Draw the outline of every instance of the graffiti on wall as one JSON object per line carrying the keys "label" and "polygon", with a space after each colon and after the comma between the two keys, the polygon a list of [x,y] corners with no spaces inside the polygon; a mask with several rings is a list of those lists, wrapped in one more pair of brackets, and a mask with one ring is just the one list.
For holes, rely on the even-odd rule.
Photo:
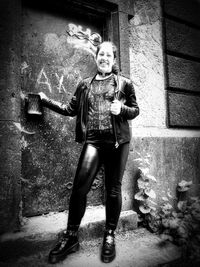
{"label": "graffiti on wall", "polygon": [[[70,23],[66,25],[67,40],[66,38],[67,43],[72,44],[76,48],[80,49],[85,50],[94,56],[96,52],[96,47],[102,42],[102,38],[99,33],[93,32],[89,27],[84,30],[84,26],[74,24]],[[43,67],[42,67],[37,77],[36,82],[36,89],[41,85],[46,88],[51,94],[55,88],[60,94],[63,90],[66,94],[67,90],[64,84],[65,79],[75,80],[79,80],[81,77],[79,72],[75,70],[69,72],[63,69],[62,73],[54,72],[49,77],[48,71]],[[55,51],[61,55],[65,55],[66,47],[61,48],[63,44],[63,37],[59,38],[55,33],[50,33],[45,35],[45,50],[48,54],[49,51]],[[53,82],[52,80],[53,77]]]}
{"label": "graffiti on wall", "polygon": [[73,36],[79,39],[80,40],[86,40],[93,44],[94,46],[98,46],[102,41],[102,40],[101,36],[97,33],[90,31],[92,30],[88,28],[84,31],[82,26],[80,25],[76,25],[72,23],[68,24],[68,30],[65,31],[71,36]]}
{"label": "graffiti on wall", "polygon": [[[49,73],[48,75],[46,70],[45,72],[45,67],[42,67],[42,68],[39,73],[36,80],[36,85],[34,86],[38,89],[40,85],[42,85],[44,89],[45,87],[51,94],[55,88],[59,93],[63,92],[67,93],[67,89],[64,85],[65,80],[75,80],[75,79],[79,81],[81,77],[80,76],[79,72],[75,70],[74,71],[73,73],[64,74],[64,68],[61,74],[57,72],[54,72],[49,75]],[[51,78],[48,77],[50,76]]]}
{"label": "graffiti on wall", "polygon": [[36,81],[36,88],[38,88],[40,84],[45,85],[49,91],[51,93],[52,93],[52,89],[50,81],[45,71],[44,70],[44,66],[39,73],[39,74]]}
{"label": "graffiti on wall", "polygon": [[[75,79],[79,81],[81,77],[78,71],[74,70],[73,73],[71,73],[65,74],[65,70],[63,68],[62,74],[59,73],[54,71],[49,74],[49,70],[45,70],[45,67],[43,66],[37,75],[35,86],[36,90],[37,89],[42,85],[44,89],[45,87],[51,94],[56,89],[60,94],[63,90],[67,94],[67,90],[65,86],[64,87],[64,82],[67,80],[73,80]],[[21,65],[21,71],[22,85],[23,90],[26,86],[27,82],[27,80],[31,78],[32,73],[32,69],[30,65],[29,65],[24,61]]]}
{"label": "graffiti on wall", "polygon": [[[74,65],[69,63],[67,66],[63,67],[63,69],[55,72],[56,66],[52,66],[51,69],[45,65],[42,66],[38,73],[36,73],[35,88],[37,89],[41,87],[47,90],[51,93],[56,90],[60,93],[62,92],[67,93],[66,82],[68,80],[73,80],[78,81],[81,79],[81,75],[78,70],[72,69]],[[94,32],[89,28],[84,28],[83,26],[70,23],[66,26],[65,32],[67,33],[65,41],[71,45],[73,45],[75,49],[80,49],[85,50],[94,56],[96,51],[96,47],[102,42],[102,38],[99,33]],[[56,57],[66,58],[67,49],[63,42],[64,38],[60,38],[54,33],[47,33],[44,37],[44,52],[48,54],[54,52]],[[32,73],[32,69],[30,65],[25,60],[21,65],[21,73],[23,88],[26,88],[27,83],[30,78],[31,80]],[[76,62],[80,58],[73,58],[75,59],[68,60],[72,63]]]}
{"label": "graffiti on wall", "polygon": [[91,53],[95,56],[96,48],[102,41],[102,37],[98,33],[94,32],[89,28],[86,28],[86,30],[83,30],[83,26],[74,24],[72,23],[68,23],[66,31],[69,36],[68,41],[68,42],[74,44],[74,45],[78,45],[84,49],[86,49]]}

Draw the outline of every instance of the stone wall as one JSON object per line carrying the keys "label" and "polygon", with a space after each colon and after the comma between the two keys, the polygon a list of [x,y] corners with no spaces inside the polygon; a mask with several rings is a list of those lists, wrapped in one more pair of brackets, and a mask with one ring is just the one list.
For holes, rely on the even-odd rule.
{"label": "stone wall", "polygon": [[[132,144],[127,169],[127,183],[132,186],[132,194],[136,189],[135,181],[133,175],[136,174],[137,164],[134,160],[142,155],[143,158],[149,153],[151,166],[150,168],[151,174],[155,176],[158,181],[152,186],[156,192],[157,197],[156,201],[158,204],[162,202],[162,197],[167,196],[169,193],[174,201],[176,194],[176,186],[179,181],[183,180],[192,180],[195,185],[200,184],[200,131],[197,129],[180,128],[173,129],[167,127],[168,118],[166,84],[166,66],[164,50],[165,33],[163,31],[163,22],[161,1],[157,0],[137,0],[134,7],[135,15],[130,21],[130,67],[131,77],[134,83],[137,97],[140,108],[140,114],[132,123]],[[177,105],[176,114],[185,112],[184,109],[180,109],[180,105]],[[194,107],[189,110],[190,116],[192,119],[191,113],[195,119]],[[124,191],[124,199],[128,196]],[[194,96],[196,102],[199,96]],[[198,194],[197,190],[193,194]],[[193,77],[195,76],[195,72],[193,72]],[[133,203],[130,200],[129,204]]]}
{"label": "stone wall", "polygon": [[162,37],[162,32],[161,9],[159,1],[146,1],[135,1],[135,14],[134,18],[130,20],[130,61],[131,77],[134,83],[136,89],[137,97],[141,110],[140,114],[133,123],[133,127],[165,127],[166,123],[166,100],[164,86],[164,71],[163,60]]}

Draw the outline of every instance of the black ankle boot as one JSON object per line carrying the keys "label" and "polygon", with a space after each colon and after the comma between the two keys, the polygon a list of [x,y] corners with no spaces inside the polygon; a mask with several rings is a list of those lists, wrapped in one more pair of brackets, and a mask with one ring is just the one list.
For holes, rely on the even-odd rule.
{"label": "black ankle boot", "polygon": [[53,249],[50,251],[49,256],[49,262],[52,263],[56,263],[60,261],[65,259],[67,255],[73,252],[76,252],[79,248],[79,243],[78,241],[77,232],[71,231],[65,231],[62,237]]}
{"label": "black ankle boot", "polygon": [[112,230],[106,230],[104,235],[103,246],[102,245],[101,259],[104,263],[108,263],[112,261],[115,257],[116,255],[115,244],[115,240],[114,231]]}

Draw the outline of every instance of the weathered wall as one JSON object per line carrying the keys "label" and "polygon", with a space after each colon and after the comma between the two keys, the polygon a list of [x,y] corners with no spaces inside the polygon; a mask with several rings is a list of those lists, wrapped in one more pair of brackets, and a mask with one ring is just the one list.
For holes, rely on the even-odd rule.
{"label": "weathered wall", "polygon": [[164,88],[164,73],[163,60],[162,37],[161,10],[159,1],[135,1],[135,14],[134,18],[130,20],[130,61],[131,77],[134,82],[136,90],[138,102],[139,102],[141,111],[139,116],[134,121],[134,127],[165,127],[166,123],[166,100]]}
{"label": "weathered wall", "polygon": [[1,232],[11,229],[16,229],[18,225],[18,219],[20,210],[21,192],[21,182],[20,178],[21,172],[20,132],[17,127],[20,125],[20,99],[19,95],[20,87],[20,75],[18,65],[19,65],[20,37],[19,24],[20,26],[20,10],[19,1],[5,0],[1,2],[0,13],[0,36],[1,40],[0,53],[0,112],[0,219],[0,232]]}
{"label": "weathered wall", "polygon": [[[127,184],[132,185],[135,183],[132,175],[136,174],[137,164],[134,159],[140,157],[138,153],[143,157],[148,154],[150,155],[150,161],[151,165],[150,170],[152,175],[156,176],[157,182],[153,186],[157,196],[156,203],[162,202],[162,197],[170,193],[174,199],[176,195],[176,184],[183,179],[188,180],[192,180],[194,184],[200,184],[200,130],[178,129],[173,129],[167,128],[168,114],[166,87],[166,65],[164,52],[165,40],[165,32],[163,32],[163,22],[161,1],[157,0],[136,0],[134,6],[135,14],[134,18],[130,20],[130,63],[131,77],[134,83],[138,102],[141,110],[140,114],[132,123],[132,145],[127,168]],[[185,126],[188,119],[197,122],[198,108],[197,104],[199,96],[195,95],[187,99],[187,112],[184,107],[182,98],[174,96],[170,99],[174,102],[174,109],[170,110],[172,120],[177,120],[179,114],[182,119],[182,126]],[[199,86],[198,64],[193,64],[194,68],[190,69],[190,73],[186,72],[187,79],[191,77],[194,90]],[[170,74],[173,81],[178,83],[177,76],[180,76],[180,70]],[[136,186],[130,186],[129,190],[132,194],[136,190]],[[184,83],[191,84],[188,80]],[[127,198],[125,191],[123,195]]]}

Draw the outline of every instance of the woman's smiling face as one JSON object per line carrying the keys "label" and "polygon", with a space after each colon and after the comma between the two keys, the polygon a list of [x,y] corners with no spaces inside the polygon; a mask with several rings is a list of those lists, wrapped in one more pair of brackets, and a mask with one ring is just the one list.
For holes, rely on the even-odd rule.
{"label": "woman's smiling face", "polygon": [[114,65],[115,61],[113,50],[112,44],[110,43],[102,43],[102,44],[98,53],[96,57],[96,62],[98,70],[103,73],[110,73],[112,70],[112,66]]}

